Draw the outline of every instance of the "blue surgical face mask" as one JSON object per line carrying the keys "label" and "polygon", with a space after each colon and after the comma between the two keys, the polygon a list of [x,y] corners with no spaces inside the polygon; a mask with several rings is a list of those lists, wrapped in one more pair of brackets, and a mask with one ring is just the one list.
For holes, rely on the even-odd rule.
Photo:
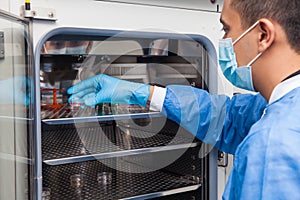
{"label": "blue surgical face mask", "polygon": [[45,51],[46,53],[51,54],[65,54],[66,52],[66,48],[64,47],[65,48],[55,49],[49,49]]}
{"label": "blue surgical face mask", "polygon": [[69,47],[65,47],[58,49],[47,49],[44,45],[45,51],[46,53],[51,54],[86,54],[87,52],[87,46],[89,45],[82,45],[84,46]]}
{"label": "blue surgical face mask", "polygon": [[234,50],[233,46],[259,23],[259,21],[258,21],[254,24],[233,42],[231,38],[221,39],[220,38],[219,45],[219,64],[226,79],[230,81],[231,83],[237,87],[248,90],[253,91],[255,91],[253,84],[252,77],[251,66],[262,54],[262,52],[260,53],[245,66],[237,66],[236,56]]}
{"label": "blue surgical face mask", "polygon": [[66,54],[86,54],[87,52],[87,45],[82,45],[84,46],[69,47],[66,48]]}

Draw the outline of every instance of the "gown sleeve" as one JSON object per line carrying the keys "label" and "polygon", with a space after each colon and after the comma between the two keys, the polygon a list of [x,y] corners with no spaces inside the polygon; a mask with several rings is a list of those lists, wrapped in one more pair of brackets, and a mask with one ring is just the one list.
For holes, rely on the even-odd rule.
{"label": "gown sleeve", "polygon": [[189,86],[175,85],[169,85],[167,88],[166,95],[162,109],[162,114],[166,116],[170,120],[174,121],[190,132],[203,142],[214,145],[219,149],[227,153],[235,154],[234,153],[237,147],[247,134],[250,128],[255,122],[259,120],[267,103],[265,99],[259,94],[242,94],[234,95],[232,99],[224,95],[211,95],[206,91]]}

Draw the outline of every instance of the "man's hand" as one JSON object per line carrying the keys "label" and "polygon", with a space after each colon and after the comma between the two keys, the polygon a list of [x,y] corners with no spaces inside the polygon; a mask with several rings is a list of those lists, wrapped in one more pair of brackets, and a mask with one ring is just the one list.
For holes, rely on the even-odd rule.
{"label": "man's hand", "polygon": [[71,96],[68,101],[71,103],[79,102],[77,101],[83,102],[88,106],[93,107],[97,104],[102,103],[109,103],[132,104],[137,104],[142,106],[146,106],[148,100],[150,95],[150,85],[132,82],[126,81],[109,76],[104,74],[100,74],[87,79],[71,87],[67,91],[67,93],[72,95]]}

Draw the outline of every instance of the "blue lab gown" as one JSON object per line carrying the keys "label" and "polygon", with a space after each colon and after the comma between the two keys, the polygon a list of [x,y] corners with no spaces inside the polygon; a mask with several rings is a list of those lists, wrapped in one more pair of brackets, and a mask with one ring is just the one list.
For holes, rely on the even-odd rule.
{"label": "blue lab gown", "polygon": [[[223,199],[228,200],[285,199],[300,199],[300,88],[296,88],[284,96],[269,105],[260,94],[256,95],[246,94],[235,95],[232,99],[222,95],[210,95],[205,91],[190,87],[184,86],[168,86],[165,101],[164,101],[162,113],[170,119],[180,124],[201,140],[208,143],[213,144],[222,151],[234,154],[234,165],[223,195]],[[265,108],[265,114],[263,114]]]}

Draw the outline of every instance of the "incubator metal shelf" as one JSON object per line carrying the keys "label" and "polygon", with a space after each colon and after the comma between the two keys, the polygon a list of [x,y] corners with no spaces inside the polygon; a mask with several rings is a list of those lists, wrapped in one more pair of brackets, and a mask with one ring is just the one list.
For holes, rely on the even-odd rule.
{"label": "incubator metal shelf", "polygon": [[48,105],[42,107],[41,117],[43,122],[50,125],[69,124],[79,123],[86,122],[97,122],[113,120],[120,120],[132,118],[133,119],[144,118],[155,117],[159,117],[162,115],[158,112],[153,112],[145,111],[145,109],[136,109],[132,112],[131,110],[125,109],[120,109],[118,108],[112,111],[108,105],[105,109],[107,110],[97,108],[99,107],[93,108],[88,107],[82,108],[79,106],[75,107],[71,105],[59,105],[55,107],[55,105]]}
{"label": "incubator metal shelf", "polygon": [[[72,199],[96,200],[135,199],[147,199],[196,190],[201,186],[202,181],[200,177],[186,175],[182,176],[177,174],[168,173],[167,171],[160,171],[160,170],[144,173],[135,173],[125,172],[130,169],[115,170],[105,165],[98,161],[90,161],[83,163],[77,163],[57,166],[45,167],[44,171],[46,175],[43,178],[43,187],[51,189],[51,200]],[[105,185],[97,181],[97,174],[100,172],[106,172],[111,174],[111,182]],[[81,174],[84,178],[78,187],[74,187],[70,182],[70,177],[75,174]],[[120,164],[119,167],[123,167]]]}
{"label": "incubator metal shelf", "polygon": [[144,154],[165,151],[183,149],[199,146],[201,144],[195,141],[194,136],[180,129],[176,129],[176,127],[164,128],[158,133],[154,133],[147,129],[143,130],[119,126],[109,125],[98,125],[99,126],[59,128],[44,131],[42,137],[42,142],[43,162],[48,165],[58,165],[91,160],[111,158],[131,155]]}

